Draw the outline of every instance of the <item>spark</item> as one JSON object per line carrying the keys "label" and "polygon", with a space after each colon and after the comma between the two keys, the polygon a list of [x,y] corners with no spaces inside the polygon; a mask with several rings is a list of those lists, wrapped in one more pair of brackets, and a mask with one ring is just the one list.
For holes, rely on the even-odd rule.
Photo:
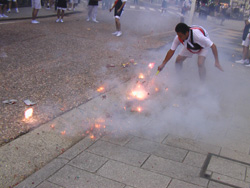
{"label": "spark", "polygon": [[100,86],[102,87],[100,87],[96,90],[99,92],[103,92],[104,91],[104,87]]}
{"label": "spark", "polygon": [[156,63],[149,63],[148,67],[151,69],[153,69],[153,68],[155,64]]}
{"label": "spark", "polygon": [[141,73],[140,72],[139,77],[140,79],[144,79],[144,75]]}

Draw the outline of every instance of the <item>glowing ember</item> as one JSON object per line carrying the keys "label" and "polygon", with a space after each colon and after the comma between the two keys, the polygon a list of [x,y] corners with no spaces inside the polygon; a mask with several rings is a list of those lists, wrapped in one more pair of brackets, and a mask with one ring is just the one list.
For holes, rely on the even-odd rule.
{"label": "glowing ember", "polygon": [[142,111],[142,108],[141,107],[137,107],[137,111],[140,112]]}
{"label": "glowing ember", "polygon": [[32,117],[33,113],[33,109],[31,108],[30,108],[26,110],[25,113],[25,118],[28,119],[31,117]]}
{"label": "glowing ember", "polygon": [[164,89],[167,91],[168,91],[168,88]]}
{"label": "glowing ember", "polygon": [[146,98],[147,94],[147,92],[143,90],[138,90],[136,91],[132,91],[131,95],[139,100],[142,100]]}
{"label": "glowing ember", "polygon": [[53,124],[49,126],[53,129],[55,128],[55,125]]}
{"label": "glowing ember", "polygon": [[100,87],[96,90],[99,92],[103,92],[104,91],[104,87],[100,86],[102,87]]}
{"label": "glowing ember", "polygon": [[141,73],[140,72],[139,77],[140,79],[144,79],[144,75]]}
{"label": "glowing ember", "polygon": [[95,139],[95,137],[92,133],[90,136],[91,139]]}
{"label": "glowing ember", "polygon": [[149,63],[148,67],[151,69],[153,69],[153,68],[155,64],[156,63]]}
{"label": "glowing ember", "polygon": [[155,91],[158,92],[160,90],[157,88],[155,88]]}
{"label": "glowing ember", "polygon": [[65,129],[64,131],[61,132],[62,135],[65,135],[66,133]]}

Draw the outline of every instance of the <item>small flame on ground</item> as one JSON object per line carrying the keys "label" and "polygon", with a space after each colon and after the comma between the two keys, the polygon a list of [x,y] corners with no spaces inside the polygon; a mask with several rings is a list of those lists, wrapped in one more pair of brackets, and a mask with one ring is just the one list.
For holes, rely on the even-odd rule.
{"label": "small flame on ground", "polygon": [[33,109],[31,108],[30,108],[26,110],[25,113],[25,118],[28,119],[31,117],[32,117],[33,113]]}
{"label": "small flame on ground", "polygon": [[156,63],[149,63],[148,67],[151,69],[153,69],[153,68],[155,64]]}
{"label": "small flame on ground", "polygon": [[67,134],[66,133],[65,129],[64,131],[61,131],[62,136],[63,135]]}
{"label": "small flame on ground", "polygon": [[144,75],[141,73],[140,73],[138,78],[143,79],[144,79]]}
{"label": "small flame on ground", "polygon": [[155,88],[155,91],[158,92],[160,90],[157,88]]}
{"label": "small flame on ground", "polygon": [[56,127],[54,126],[56,125],[52,124],[49,126],[53,129]]}
{"label": "small flame on ground", "polygon": [[104,87],[102,86],[98,88],[97,91],[99,92],[103,92],[104,91]]}
{"label": "small flame on ground", "polygon": [[137,107],[137,111],[140,112],[142,111],[142,108],[141,107]]}
{"label": "small flame on ground", "polygon": [[164,89],[167,91],[168,91],[168,88]]}

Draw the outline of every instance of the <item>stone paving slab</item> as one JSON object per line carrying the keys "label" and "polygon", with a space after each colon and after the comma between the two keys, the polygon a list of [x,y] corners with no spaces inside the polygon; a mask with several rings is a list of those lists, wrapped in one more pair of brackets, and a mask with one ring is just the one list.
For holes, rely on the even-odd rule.
{"label": "stone paving slab", "polygon": [[173,179],[168,187],[169,188],[202,188],[202,186],[198,186],[193,184],[188,183],[178,180],[174,179],[174,181]]}
{"label": "stone paving slab", "polygon": [[140,188],[150,188],[154,187],[161,188],[166,188],[168,185],[171,179],[169,177],[145,170],[135,167],[130,166],[123,163],[118,162],[110,160],[100,169],[97,173],[105,177],[116,181],[121,182],[130,186]]}
{"label": "stone paving slab", "polygon": [[209,188],[232,188],[232,186],[229,186],[221,184],[216,182],[210,181],[208,187]]}
{"label": "stone paving slab", "polygon": [[142,168],[148,170],[160,173],[170,177],[183,180],[183,181],[197,185],[206,187],[208,183],[208,180],[201,178],[200,177],[200,173],[201,169],[196,167],[190,166],[189,166],[185,164],[162,158],[154,156],[150,156],[148,160],[143,164]]}
{"label": "stone paving slab", "polygon": [[45,181],[38,186],[35,188],[63,188],[65,187],[59,186],[57,185],[47,181]]}
{"label": "stone paving slab", "polygon": [[24,181],[16,186],[15,188],[34,188],[38,185],[44,181],[60,169],[69,161],[65,159],[57,159],[57,158],[55,159],[44,167],[30,176]]}
{"label": "stone paving slab", "polygon": [[217,173],[213,173],[211,179],[221,182],[231,185],[236,186],[242,188],[248,188],[250,187],[250,183],[247,183],[243,181],[237,180],[237,179],[222,175]]}
{"label": "stone paving slab", "polygon": [[247,167],[242,164],[222,158],[214,156],[213,155],[209,163],[207,170],[212,171],[212,172],[222,174],[229,177],[243,181],[244,181]]}
{"label": "stone paving slab", "polygon": [[70,160],[74,158],[81,153],[90,146],[94,143],[95,143],[96,140],[91,139],[88,137],[87,137],[83,139],[77,143],[72,147],[70,148],[58,157],[60,158],[64,158]]}
{"label": "stone paving slab", "polygon": [[88,188],[99,187],[108,188],[106,187],[113,188],[121,188],[125,187],[125,185],[112,180],[108,179],[102,177],[85,171],[75,167],[69,166],[71,165],[67,165],[64,167],[59,171],[47,180],[49,181],[60,186],[66,187],[69,188]]}
{"label": "stone paving slab", "polygon": [[180,162],[182,162],[185,157],[187,153],[187,151],[182,149],[180,149],[162,144],[139,138],[135,137],[133,139],[128,142],[125,146],[132,149],[157,156],[164,158],[169,159]]}
{"label": "stone paving slab", "polygon": [[122,134],[121,135],[119,134],[108,134],[110,135],[106,135],[101,138],[101,140],[102,140],[115,144],[122,146],[123,146],[129,142],[133,137],[132,135],[124,134],[126,135]]}
{"label": "stone paving slab", "polygon": [[221,148],[217,146],[201,142],[190,139],[185,138],[181,137],[179,137],[172,135],[168,135],[166,139],[162,142],[165,144],[180,148],[181,148],[193,151],[199,153],[206,154],[210,153],[219,154]]}
{"label": "stone paving slab", "polygon": [[99,155],[104,157],[122,162],[135,166],[141,166],[145,160],[149,157],[149,154],[144,153],[117,145],[113,144],[100,140],[98,140],[98,141],[86,150],[87,151],[94,154]]}
{"label": "stone paving slab", "polygon": [[250,167],[247,168],[246,178],[246,182],[250,183]]}
{"label": "stone paving slab", "polygon": [[103,157],[86,152],[83,152],[71,161],[68,163],[71,165],[81,169],[85,170],[89,172],[95,172],[108,161],[108,159]]}
{"label": "stone paving slab", "polygon": [[187,155],[183,163],[190,166],[193,166],[201,168],[203,165],[205,161],[207,156],[203,154],[197,153],[190,151]]}
{"label": "stone paving slab", "polygon": [[220,151],[220,156],[222,156],[230,158],[235,160],[244,162],[250,164],[250,155],[240,152],[230,149],[226,148],[222,148],[221,153]]}

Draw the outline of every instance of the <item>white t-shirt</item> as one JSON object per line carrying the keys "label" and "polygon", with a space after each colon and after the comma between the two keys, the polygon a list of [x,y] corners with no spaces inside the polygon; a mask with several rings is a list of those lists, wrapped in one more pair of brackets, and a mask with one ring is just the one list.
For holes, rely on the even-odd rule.
{"label": "white t-shirt", "polygon": [[[197,43],[198,44],[203,48],[210,48],[213,44],[213,43],[210,39],[206,30],[203,28],[199,26],[201,28],[202,28],[205,33],[205,37],[204,34],[198,29],[192,29],[193,33],[193,43]],[[180,40],[178,39],[178,35],[175,36],[177,37],[175,37],[171,47],[171,50],[175,51],[177,48],[179,44],[181,44]],[[183,42],[183,44],[187,49],[187,44],[188,42],[190,46],[193,46],[191,42],[191,32],[189,32],[189,36],[188,39]]]}

